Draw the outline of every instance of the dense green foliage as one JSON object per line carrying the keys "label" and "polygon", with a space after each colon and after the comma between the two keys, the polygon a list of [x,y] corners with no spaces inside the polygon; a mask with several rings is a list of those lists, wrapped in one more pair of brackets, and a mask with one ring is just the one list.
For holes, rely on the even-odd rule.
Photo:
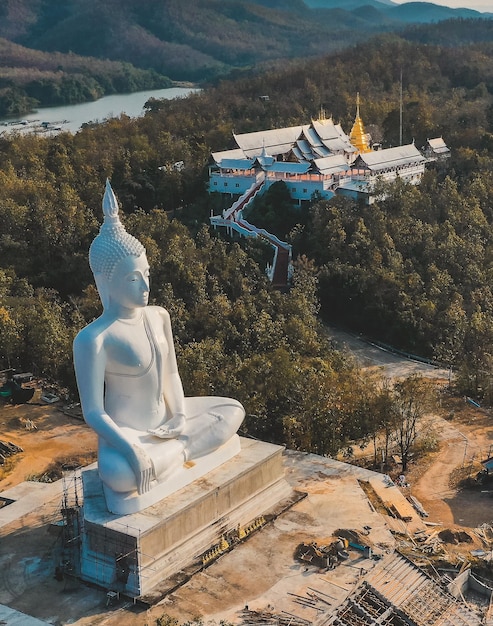
{"label": "dense green foliage", "polygon": [[[124,117],[50,139],[31,136],[0,138],[0,357],[2,365],[29,369],[59,379],[74,390],[70,344],[77,330],[100,313],[99,304],[87,263],[87,250],[101,220],[100,207],[105,177],[109,177],[122,205],[126,227],[146,245],[152,269],[152,298],[170,310],[176,337],[179,363],[187,393],[211,393],[238,397],[247,408],[247,432],[297,448],[332,454],[353,439],[403,422],[397,397],[364,376],[331,347],[319,324],[319,301],[323,315],[415,352],[436,357],[459,368],[463,390],[489,394],[493,347],[492,237],[493,209],[493,103],[491,73],[493,50],[486,44],[456,49],[417,45],[389,36],[326,59],[219,85],[179,101],[149,101],[145,118],[133,120]],[[232,133],[306,122],[323,106],[348,129],[354,115],[354,93],[359,90],[363,97],[361,112],[372,133],[392,137],[398,105],[398,78],[403,67],[406,141],[443,134],[455,154],[447,170],[430,170],[419,188],[400,184],[382,190],[384,199],[368,208],[339,199],[315,203],[295,227],[284,224],[297,256],[294,286],[287,294],[274,291],[263,274],[263,261],[270,251],[257,242],[224,240],[205,226],[211,208],[220,206],[220,199],[205,194],[205,167],[211,151],[232,147]],[[284,227],[276,212],[287,204],[283,189],[267,196],[259,209],[280,228]],[[176,171],[171,164],[183,160],[184,171]],[[269,102],[258,100],[258,93],[269,93]]]}
{"label": "dense green foliage", "polygon": [[91,57],[83,57],[72,54],[49,53],[32,50],[0,38],[0,116],[18,116],[31,110],[36,106],[50,106],[72,104],[93,100],[109,94],[167,87],[171,86],[171,81],[152,70],[137,69],[129,64],[115,61],[101,60]]}
{"label": "dense green foliage", "polygon": [[293,0],[281,2],[277,0],[148,0],[68,0],[62,3],[55,0],[19,0],[0,4],[0,36],[29,48],[51,52],[56,51],[128,62],[137,67],[153,70],[177,80],[202,80],[226,74],[233,68],[245,68],[280,59],[321,55],[363,40],[376,33],[401,28],[411,22],[436,22],[454,17],[480,17],[478,12],[427,4],[418,8],[412,3],[396,6],[374,2],[371,7],[366,0],[336,3]]}

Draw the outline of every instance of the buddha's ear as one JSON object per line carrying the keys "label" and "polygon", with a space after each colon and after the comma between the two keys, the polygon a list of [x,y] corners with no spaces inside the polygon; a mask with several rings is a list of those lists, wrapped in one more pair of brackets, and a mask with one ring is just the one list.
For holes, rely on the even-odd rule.
{"label": "buddha's ear", "polygon": [[109,287],[109,283],[108,279],[103,273],[98,273],[94,275],[95,283],[104,309],[108,308],[110,302]]}

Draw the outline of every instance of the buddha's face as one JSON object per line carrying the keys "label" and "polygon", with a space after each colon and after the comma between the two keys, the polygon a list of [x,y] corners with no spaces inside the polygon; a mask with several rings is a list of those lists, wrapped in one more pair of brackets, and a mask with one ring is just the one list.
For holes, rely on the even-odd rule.
{"label": "buddha's face", "polygon": [[108,292],[111,304],[128,309],[133,309],[147,306],[149,295],[149,265],[145,253],[138,257],[130,256],[124,258],[118,263],[108,284]]}

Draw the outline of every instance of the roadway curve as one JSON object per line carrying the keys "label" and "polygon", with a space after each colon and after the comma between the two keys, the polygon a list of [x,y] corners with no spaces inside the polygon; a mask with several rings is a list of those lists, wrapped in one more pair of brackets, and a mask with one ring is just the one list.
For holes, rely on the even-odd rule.
{"label": "roadway curve", "polygon": [[361,367],[381,367],[384,374],[391,378],[401,378],[409,376],[413,374],[420,374],[426,377],[448,380],[449,372],[447,369],[441,368],[418,361],[412,360],[400,355],[393,353],[350,333],[329,326],[328,333],[336,348],[345,353],[350,353]]}
{"label": "roadway curve", "polygon": [[[428,416],[428,424],[432,427],[440,441],[439,450],[421,464],[417,464],[410,469],[407,478],[411,485],[410,491],[418,499],[429,514],[429,521],[440,522],[447,527],[458,527],[473,528],[492,521],[491,486],[480,489],[459,489],[451,483],[451,474],[461,468],[471,468],[473,476],[477,470],[478,462],[489,455],[493,446],[493,436],[490,410],[472,406],[461,398],[454,398],[448,395],[443,397],[443,406],[439,411],[440,415],[435,413]],[[394,379],[416,374],[444,381],[449,380],[449,371],[392,353],[349,333],[329,327],[328,332],[336,348],[351,355],[364,368],[380,367],[385,375]]]}

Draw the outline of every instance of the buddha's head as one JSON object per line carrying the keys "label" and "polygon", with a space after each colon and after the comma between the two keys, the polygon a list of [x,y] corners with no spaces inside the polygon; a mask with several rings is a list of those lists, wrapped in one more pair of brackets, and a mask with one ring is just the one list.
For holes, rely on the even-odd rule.
{"label": "buddha's head", "polygon": [[108,179],[102,203],[104,217],[104,221],[98,234],[91,244],[89,252],[89,263],[94,276],[97,288],[104,308],[108,307],[110,300],[110,294],[112,282],[120,279],[122,266],[132,265],[132,259],[141,261],[145,258],[146,252],[144,246],[134,237],[126,231],[118,216],[118,204]]}

